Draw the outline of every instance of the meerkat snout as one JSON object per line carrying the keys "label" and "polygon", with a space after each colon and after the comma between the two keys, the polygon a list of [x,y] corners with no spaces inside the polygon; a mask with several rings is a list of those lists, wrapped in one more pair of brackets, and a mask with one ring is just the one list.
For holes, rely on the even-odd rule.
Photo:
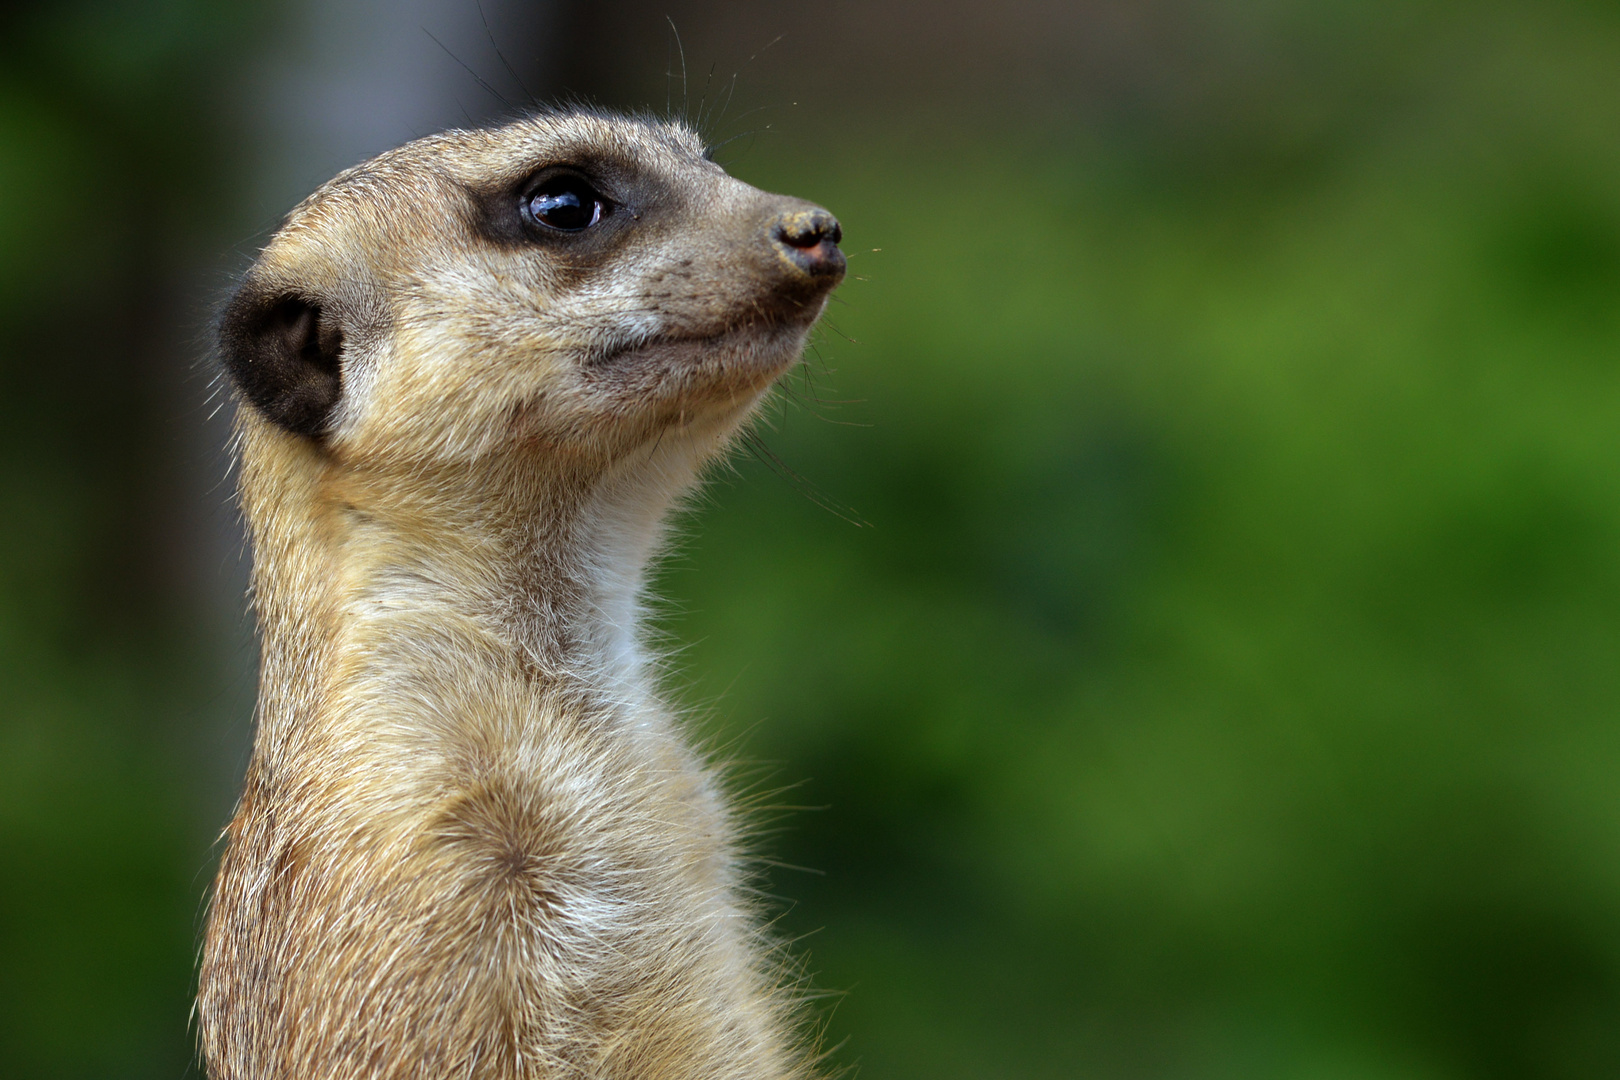
{"label": "meerkat snout", "polygon": [[817,207],[807,210],[791,211],[782,215],[772,228],[771,235],[778,248],[793,265],[815,280],[824,282],[829,289],[841,279],[845,271],[845,258],[838,246],[842,238],[842,229],[837,220],[826,210]]}

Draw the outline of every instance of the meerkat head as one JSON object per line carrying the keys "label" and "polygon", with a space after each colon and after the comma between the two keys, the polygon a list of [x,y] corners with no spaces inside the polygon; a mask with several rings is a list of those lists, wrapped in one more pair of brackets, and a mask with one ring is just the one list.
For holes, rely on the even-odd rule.
{"label": "meerkat head", "polygon": [[680,125],[582,112],[554,112],[488,130],[453,131],[421,139],[342,173],[298,206],[268,244],[224,312],[220,333],[223,365],[256,418],[343,460],[418,467],[525,448],[603,465],[677,427],[712,445],[724,439],[773,381],[800,358],[808,333],[845,269],[837,220],[818,206],[748,187],[708,159],[700,139]]}

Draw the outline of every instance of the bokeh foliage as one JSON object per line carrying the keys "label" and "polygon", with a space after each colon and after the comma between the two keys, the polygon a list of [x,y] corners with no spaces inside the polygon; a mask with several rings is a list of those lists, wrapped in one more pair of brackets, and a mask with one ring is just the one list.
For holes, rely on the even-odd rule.
{"label": "bokeh foliage", "polygon": [[767,443],[775,454],[871,525],[857,529],[756,464],[719,489],[690,549],[665,578],[721,731],[796,787],[783,800],[826,808],[787,816],[771,853],[825,875],[773,874],[822,985],[847,989],[830,1022],[844,1059],[877,1076],[1589,1077],[1620,1074],[1620,275],[1620,41],[1610,20],[1533,21],[1498,13],[1432,20],[1389,72],[1391,99],[1313,139],[1258,139],[1254,127],[1147,147],[1044,129],[895,151],[869,128],[845,151],[791,156],[742,175],[820,198],[843,215],[857,273]]}
{"label": "bokeh foliage", "polygon": [[[1211,104],[1090,121],[1039,111],[994,126],[852,115],[832,145],[763,140],[731,165],[746,180],[824,201],[844,219],[853,272],[811,359],[763,430],[763,444],[795,475],[744,454],[704,498],[659,582],[696,721],[756,793],[781,921],[822,988],[833,1059],[874,1077],[1579,1078],[1620,1075],[1620,170],[1620,19],[1600,5],[1274,5],[1255,5],[1312,43],[1290,67],[1265,56]],[[117,133],[140,206],[162,224],[216,215],[222,145],[163,134],[245,32],[238,21],[177,7],[174,51],[82,52],[40,15],[0,92],[0,185],[37,195],[0,201],[0,416],[0,1073],[31,1077],[170,1076],[185,1069],[187,980],[208,850],[185,742],[208,722],[209,651],[126,552],[153,452],[108,458],[106,447],[159,439],[119,330],[142,317],[141,267],[169,226],[108,211],[106,133]],[[130,313],[80,318],[87,274]],[[1260,15],[1218,6],[1234,27]]]}
{"label": "bokeh foliage", "polygon": [[188,1018],[197,925],[219,809],[210,772],[231,764],[211,754],[219,730],[240,722],[219,711],[224,657],[204,639],[205,617],[174,564],[197,556],[174,522],[187,517],[175,487],[184,426],[201,424],[201,409],[181,402],[197,313],[208,299],[168,294],[195,245],[217,249],[233,158],[216,86],[255,9],[180,3],[23,4],[0,13],[0,715],[0,1074],[9,1077],[179,1077],[193,1058]]}

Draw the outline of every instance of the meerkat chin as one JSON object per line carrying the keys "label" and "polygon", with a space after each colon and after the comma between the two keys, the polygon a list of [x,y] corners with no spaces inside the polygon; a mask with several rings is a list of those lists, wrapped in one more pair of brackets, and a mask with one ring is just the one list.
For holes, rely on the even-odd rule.
{"label": "meerkat chin", "polygon": [[643,581],[670,509],[791,365],[845,269],[838,222],[822,208],[743,185],[707,158],[699,138],[678,124],[558,110],[489,130],[443,132],[348,169],[295,208],[253,265],[220,321],[221,362],[237,392],[240,496],[251,534],[262,659],[255,748],[213,892],[198,992],[201,1042],[213,1080],[336,1080],[420,1077],[761,1080],[812,1075],[794,1003],[745,893],[734,813],[661,699],[641,634]]}

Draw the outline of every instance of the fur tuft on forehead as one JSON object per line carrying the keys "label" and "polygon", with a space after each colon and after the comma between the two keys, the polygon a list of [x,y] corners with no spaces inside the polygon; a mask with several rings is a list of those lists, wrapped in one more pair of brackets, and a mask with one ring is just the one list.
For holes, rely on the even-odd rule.
{"label": "fur tuft on forehead", "polygon": [[658,156],[666,156],[669,162],[704,159],[708,148],[699,135],[683,123],[597,111],[558,108],[538,110],[531,116],[490,127],[448,130],[413,141],[345,170],[316,190],[293,214],[340,193],[365,189],[370,181],[407,182],[423,173],[438,172],[467,184],[516,179],[551,160],[561,161],[580,156],[600,155],[645,168]]}

